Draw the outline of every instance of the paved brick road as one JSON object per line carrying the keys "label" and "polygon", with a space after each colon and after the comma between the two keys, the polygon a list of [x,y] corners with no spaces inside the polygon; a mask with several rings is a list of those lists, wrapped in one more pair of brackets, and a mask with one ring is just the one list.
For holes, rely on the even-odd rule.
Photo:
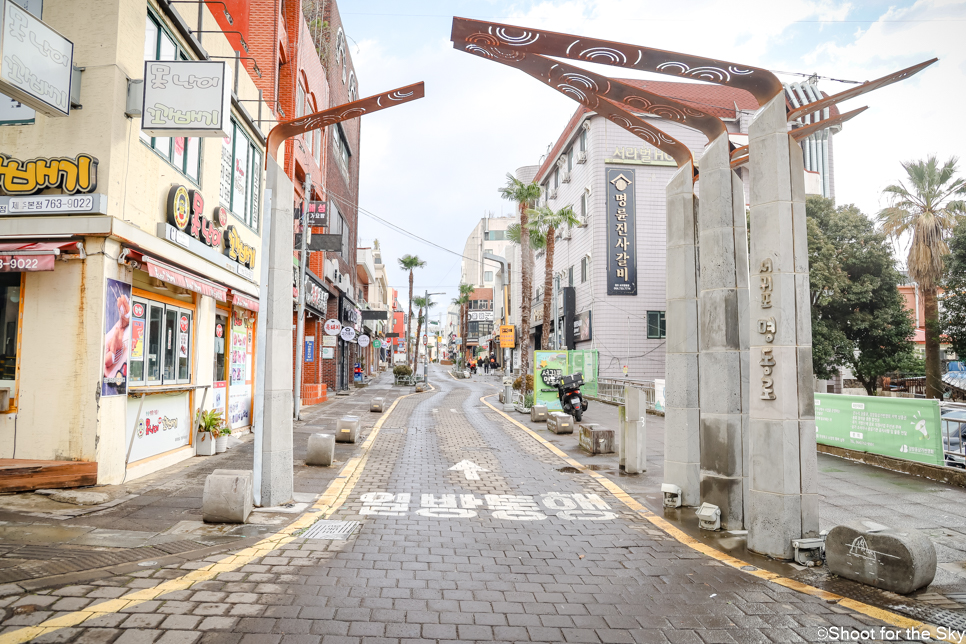
{"label": "paved brick road", "polygon": [[[878,622],[826,602],[753,577],[708,558],[677,542],[625,507],[590,476],[558,471],[566,464],[530,436],[479,402],[480,395],[493,393],[493,387],[453,379],[436,371],[436,391],[402,399],[377,435],[356,487],[333,519],[362,521],[361,529],[349,541],[294,540],[253,563],[180,590],[46,634],[35,640],[72,642],[362,643],[473,641],[528,642],[821,642],[820,627],[879,628]],[[0,600],[4,611],[0,643],[23,629],[181,576],[205,563],[193,561],[178,568],[151,569],[33,595],[12,595]],[[449,469],[466,460],[470,470]]]}

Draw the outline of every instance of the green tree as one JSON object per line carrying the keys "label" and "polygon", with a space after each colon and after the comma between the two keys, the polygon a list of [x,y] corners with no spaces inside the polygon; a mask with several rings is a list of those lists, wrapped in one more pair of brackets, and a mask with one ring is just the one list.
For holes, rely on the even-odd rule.
{"label": "green tree", "polygon": [[836,208],[831,200],[809,196],[806,205],[810,277],[813,371],[818,378],[830,378],[842,365],[850,368],[869,394],[875,395],[878,376],[901,369],[912,358],[914,325],[897,288],[904,276],[897,270],[892,250],[885,233],[876,232],[872,222],[853,205]]}
{"label": "green tree", "polygon": [[908,187],[903,182],[885,187],[882,193],[890,199],[890,206],[880,212],[878,216],[884,232],[897,240],[908,233],[912,235],[906,264],[910,277],[917,282],[923,298],[925,327],[926,398],[942,398],[943,387],[941,377],[940,350],[940,330],[937,289],[944,273],[944,258],[949,252],[946,239],[966,212],[966,202],[953,196],[966,194],[966,180],[956,177],[958,158],[952,157],[941,166],[934,155],[923,161],[903,162]]}
{"label": "green tree", "polygon": [[941,325],[943,334],[948,337],[952,350],[960,360],[966,360],[966,222],[961,222],[955,229],[949,240],[950,253],[946,261],[946,276],[942,284],[944,292],[942,296],[943,310],[941,316]]}
{"label": "green tree", "polygon": [[521,276],[520,333],[521,373],[526,374],[530,373],[530,341],[529,337],[532,294],[533,257],[530,242],[530,230],[528,224],[528,209],[535,205],[541,194],[541,188],[535,183],[524,184],[508,172],[506,185],[500,188],[500,193],[503,198],[517,203],[520,216],[520,239],[522,262]]}
{"label": "green tree", "polygon": [[459,358],[457,363],[458,369],[462,370],[465,364],[468,334],[467,323],[468,304],[471,296],[476,288],[472,285],[461,283],[459,286],[459,296],[453,299],[452,303],[459,306],[459,320],[461,344],[461,348],[458,354]]}
{"label": "green tree", "polygon": [[414,276],[414,270],[425,266],[426,262],[418,258],[418,256],[408,254],[398,259],[399,267],[409,272],[409,304],[406,331],[406,340],[407,362],[409,362],[410,340],[413,302]]}
{"label": "green tree", "polygon": [[428,328],[428,311],[438,303],[432,301],[431,297],[415,296],[412,301],[418,308],[418,314],[415,356],[413,360],[413,367],[415,372],[416,363],[418,363],[419,344],[421,339],[421,333],[424,320],[427,320],[427,330]]}
{"label": "green tree", "polygon": [[570,205],[555,211],[547,205],[528,210],[532,227],[539,229],[544,236],[546,245],[544,274],[544,285],[543,322],[545,331],[542,336],[542,349],[547,350],[551,349],[550,342],[550,321],[554,319],[554,327],[556,328],[556,318],[553,314],[552,299],[555,244],[556,231],[564,227],[571,228],[580,225],[580,221]]}

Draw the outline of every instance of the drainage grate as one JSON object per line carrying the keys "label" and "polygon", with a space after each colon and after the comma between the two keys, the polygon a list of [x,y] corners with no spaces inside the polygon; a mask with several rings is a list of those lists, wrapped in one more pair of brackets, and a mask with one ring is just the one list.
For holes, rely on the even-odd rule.
{"label": "drainage grate", "polygon": [[300,538],[338,540],[347,540],[360,524],[358,521],[336,521],[320,520],[315,523],[299,536]]}

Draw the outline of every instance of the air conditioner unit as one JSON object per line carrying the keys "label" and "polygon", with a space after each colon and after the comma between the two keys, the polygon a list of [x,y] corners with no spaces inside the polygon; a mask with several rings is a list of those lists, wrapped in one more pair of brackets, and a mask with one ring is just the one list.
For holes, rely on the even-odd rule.
{"label": "air conditioner unit", "polygon": [[561,174],[561,182],[564,183],[569,183],[571,180],[571,173],[567,171],[563,171]]}
{"label": "air conditioner unit", "polygon": [[563,230],[563,238],[568,240],[572,238],[572,229],[569,227],[565,227]]}
{"label": "air conditioner unit", "polygon": [[586,151],[576,151],[576,163],[581,164],[586,163],[587,155]]}
{"label": "air conditioner unit", "polygon": [[556,188],[554,188],[549,190],[549,193],[548,198],[551,199],[556,199],[557,197],[558,192]]}

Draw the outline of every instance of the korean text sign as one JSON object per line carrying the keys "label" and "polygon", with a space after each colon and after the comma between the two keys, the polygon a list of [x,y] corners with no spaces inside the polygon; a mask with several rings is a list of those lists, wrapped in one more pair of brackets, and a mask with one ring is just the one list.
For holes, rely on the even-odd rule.
{"label": "korean text sign", "polygon": [[635,201],[635,170],[625,168],[608,168],[606,172],[606,210],[608,255],[607,260],[607,295],[637,295],[636,230]]}
{"label": "korean text sign", "polygon": [[936,400],[856,396],[829,394],[815,394],[816,435],[817,443],[936,465],[944,465],[944,458],[939,406]]}
{"label": "korean text sign", "polygon": [[228,137],[227,131],[230,121],[231,71],[224,61],[146,61],[145,65],[141,130],[152,136]]}

